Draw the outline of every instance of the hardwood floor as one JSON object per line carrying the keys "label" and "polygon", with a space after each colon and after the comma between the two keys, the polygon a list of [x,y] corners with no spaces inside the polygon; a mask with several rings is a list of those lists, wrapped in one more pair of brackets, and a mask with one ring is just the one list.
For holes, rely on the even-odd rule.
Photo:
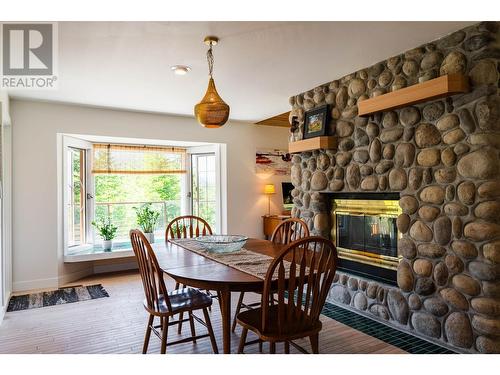
{"label": "hardwood floor", "polygon": [[[92,276],[69,285],[89,285],[101,282],[111,297],[82,302],[7,313],[3,322],[0,326],[0,353],[141,353],[147,319],[147,315],[142,306],[143,294],[142,285],[138,273],[130,272]],[[326,317],[322,316],[323,325],[319,345],[320,353],[406,353],[400,349]],[[212,353],[209,340],[199,340],[196,344],[188,343],[176,345],[167,348],[167,353]],[[214,300],[211,317],[219,349],[222,349],[220,314],[217,301]],[[174,340],[189,335],[189,324],[183,324],[183,334],[179,336],[173,328],[169,333],[169,339]],[[160,344],[158,339],[152,335],[148,353],[160,353]],[[232,351],[236,352],[239,339],[240,327],[232,337]],[[258,353],[258,345],[245,346],[245,353]],[[308,340],[297,340],[298,344],[310,351]],[[278,344],[276,352],[283,353],[283,344]],[[172,280],[167,280],[167,287],[172,288],[174,284]],[[197,324],[197,331],[201,332],[205,328]],[[235,309],[237,293],[232,298]],[[249,333],[248,341],[256,337]],[[268,353],[268,347],[264,344],[264,351]],[[292,347],[290,352],[297,353],[296,349]]]}

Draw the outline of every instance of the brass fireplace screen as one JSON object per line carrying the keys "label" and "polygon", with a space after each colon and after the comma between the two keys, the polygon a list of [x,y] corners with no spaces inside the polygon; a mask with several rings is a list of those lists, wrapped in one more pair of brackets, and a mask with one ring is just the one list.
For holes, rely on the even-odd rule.
{"label": "brass fireplace screen", "polygon": [[334,199],[332,211],[332,237],[337,247],[339,258],[392,270],[396,270],[400,259],[397,249],[397,241],[399,236],[396,225],[396,220],[401,211],[398,200]]}

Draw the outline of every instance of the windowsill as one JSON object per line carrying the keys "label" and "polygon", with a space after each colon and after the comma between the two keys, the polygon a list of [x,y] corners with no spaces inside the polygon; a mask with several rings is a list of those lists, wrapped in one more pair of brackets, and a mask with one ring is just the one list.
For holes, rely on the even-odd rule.
{"label": "windowsill", "polygon": [[[70,263],[92,261],[107,259],[113,259],[134,257],[134,253],[130,241],[125,241],[123,242],[113,242],[113,246],[111,250],[104,250],[101,244],[91,245],[93,244],[84,245],[68,249],[68,252],[64,256],[64,263]],[[155,239],[155,243],[163,242],[165,239],[159,236]]]}

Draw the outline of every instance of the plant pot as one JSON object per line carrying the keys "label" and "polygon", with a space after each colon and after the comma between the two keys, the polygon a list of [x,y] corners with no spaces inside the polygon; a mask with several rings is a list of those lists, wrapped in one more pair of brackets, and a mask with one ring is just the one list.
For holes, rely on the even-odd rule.
{"label": "plant pot", "polygon": [[154,243],[155,239],[154,238],[154,233],[144,233],[144,234],[146,238],[150,244]]}
{"label": "plant pot", "polygon": [[103,247],[104,251],[110,251],[112,248],[112,240],[103,240]]}

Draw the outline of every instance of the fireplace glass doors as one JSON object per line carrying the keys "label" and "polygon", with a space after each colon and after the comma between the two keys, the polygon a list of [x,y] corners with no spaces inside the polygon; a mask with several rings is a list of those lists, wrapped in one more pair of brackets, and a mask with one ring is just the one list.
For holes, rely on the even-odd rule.
{"label": "fireplace glass doors", "polygon": [[337,247],[341,263],[348,264],[356,263],[366,265],[364,269],[382,268],[389,270],[396,270],[399,262],[399,258],[397,249],[398,231],[396,225],[396,220],[401,211],[397,200],[369,199],[334,199],[332,213],[332,236]]}

